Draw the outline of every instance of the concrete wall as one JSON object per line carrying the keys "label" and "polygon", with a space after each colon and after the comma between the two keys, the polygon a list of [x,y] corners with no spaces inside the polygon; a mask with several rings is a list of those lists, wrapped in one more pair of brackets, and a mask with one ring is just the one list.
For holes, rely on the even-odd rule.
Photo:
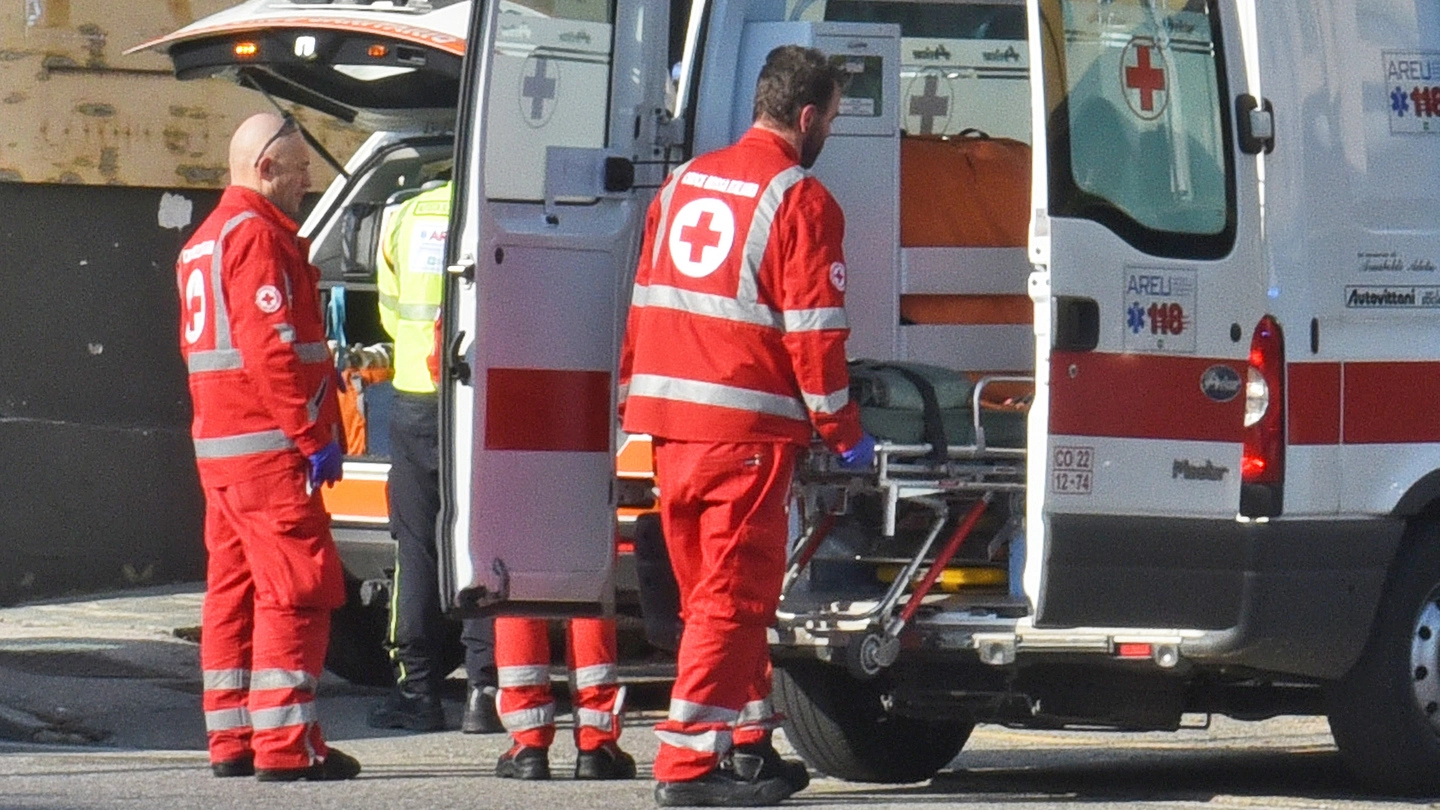
{"label": "concrete wall", "polygon": [[[0,604],[80,591],[203,578],[202,505],[188,436],[189,402],[177,347],[178,319],[173,270],[175,257],[187,236],[218,200],[230,132],[244,116],[269,106],[259,95],[219,82],[177,82],[163,57],[153,54],[123,56],[120,51],[229,5],[222,0],[71,0],[0,0]],[[364,136],[310,114],[306,122],[343,160]],[[330,179],[323,162],[315,160],[317,188]]]}

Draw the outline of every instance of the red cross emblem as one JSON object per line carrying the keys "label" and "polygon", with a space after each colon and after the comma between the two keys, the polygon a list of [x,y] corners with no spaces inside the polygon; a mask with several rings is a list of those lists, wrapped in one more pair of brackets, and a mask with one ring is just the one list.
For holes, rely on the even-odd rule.
{"label": "red cross emblem", "polygon": [[667,239],[671,262],[679,273],[690,278],[703,278],[714,272],[726,259],[734,242],[736,225],[733,212],[721,199],[704,197],[687,202],[674,216]]}
{"label": "red cross emblem", "polygon": [[280,291],[274,285],[264,285],[257,290],[255,300],[257,307],[266,314],[273,314],[280,309],[282,301]]}
{"label": "red cross emblem", "polygon": [[712,224],[715,215],[709,211],[702,212],[695,226],[681,226],[679,241],[689,246],[689,250],[685,258],[688,262],[698,262],[703,258],[705,248],[719,246],[723,238],[722,233],[715,229]]}
{"label": "red cross emblem", "polygon": [[[1122,82],[1127,103],[1135,114],[1146,120],[1158,118],[1168,103],[1166,65],[1163,53],[1156,46],[1154,40],[1148,37],[1134,37],[1127,45],[1121,59]],[[1158,66],[1153,60],[1158,56]]]}

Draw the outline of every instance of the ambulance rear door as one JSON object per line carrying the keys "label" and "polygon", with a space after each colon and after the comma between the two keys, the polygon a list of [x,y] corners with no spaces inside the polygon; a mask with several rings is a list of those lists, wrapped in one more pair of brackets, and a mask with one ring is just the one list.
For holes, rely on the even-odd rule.
{"label": "ambulance rear door", "polygon": [[448,131],[453,121],[471,0],[419,0],[404,5],[346,0],[325,4],[292,2],[288,0],[247,0],[160,38],[132,47],[127,53],[145,49],[161,50],[171,58],[179,80],[224,76],[277,98],[288,100],[372,130],[413,130],[427,126]]}
{"label": "ambulance rear door", "polygon": [[458,609],[554,613],[608,611],[613,604],[615,400],[618,347],[646,206],[664,171],[654,162],[668,75],[666,5],[637,0],[532,0],[492,3],[474,17],[457,136],[456,200],[447,247],[452,273],[443,321],[447,382],[442,400],[443,584]]}
{"label": "ambulance rear door", "polygon": [[1248,352],[1266,303],[1266,276],[1261,262],[1256,157],[1241,149],[1236,130],[1236,102],[1248,90],[1239,27],[1231,0],[1030,0],[1030,36],[1043,68],[1032,73],[1035,156],[1031,294],[1036,303],[1037,397],[1031,414],[1026,591],[1037,601],[1036,625],[1054,627],[1220,628],[1232,626],[1243,594],[1238,531]]}

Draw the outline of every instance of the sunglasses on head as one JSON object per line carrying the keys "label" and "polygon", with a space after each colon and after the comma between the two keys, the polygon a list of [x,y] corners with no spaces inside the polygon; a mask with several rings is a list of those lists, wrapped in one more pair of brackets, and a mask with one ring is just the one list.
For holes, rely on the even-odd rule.
{"label": "sunglasses on head", "polygon": [[282,123],[275,133],[266,141],[257,155],[253,167],[258,168],[259,163],[263,158],[270,147],[279,139],[298,131],[298,123],[294,117],[289,113],[285,113],[282,117]]}

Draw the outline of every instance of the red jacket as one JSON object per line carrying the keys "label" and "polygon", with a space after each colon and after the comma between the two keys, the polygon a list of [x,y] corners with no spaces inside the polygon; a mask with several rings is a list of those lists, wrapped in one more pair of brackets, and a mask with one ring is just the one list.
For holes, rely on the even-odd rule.
{"label": "red jacket", "polygon": [[845,346],[848,330],[844,309],[843,212],[823,185],[800,167],[793,147],[771,132],[752,128],[735,145],[702,156],[675,170],[650,206],[621,358],[620,395],[624,430],[670,439],[696,441],[777,441],[808,445],[814,429],[833,450],[848,450],[861,436],[857,407],[849,398]]}
{"label": "red jacket", "polygon": [[260,194],[233,185],[225,191],[216,210],[199,226],[177,261],[177,282],[180,295],[180,347],[187,364],[194,411],[192,430],[202,486],[217,487],[291,468],[338,436],[339,415],[333,361],[326,341],[319,291],[319,270],[308,262],[308,244],[297,236],[297,224]]}

